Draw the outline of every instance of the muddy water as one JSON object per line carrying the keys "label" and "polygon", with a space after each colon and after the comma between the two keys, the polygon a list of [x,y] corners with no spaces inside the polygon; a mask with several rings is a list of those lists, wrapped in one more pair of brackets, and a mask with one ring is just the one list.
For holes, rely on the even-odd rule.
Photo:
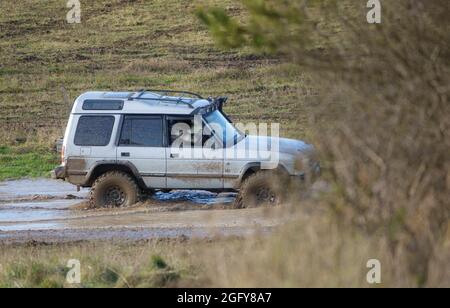
{"label": "muddy water", "polygon": [[161,201],[188,201],[199,204],[228,204],[233,202],[236,196],[236,193],[224,193],[218,194],[206,191],[195,191],[179,190],[177,191],[172,191],[167,193],[159,192],[155,193],[154,199]]}
{"label": "muddy water", "polygon": [[205,237],[219,235],[243,235],[255,232],[266,231],[278,223],[264,216],[261,209],[235,210],[228,209],[230,204],[234,201],[235,193],[225,193],[219,194],[203,191],[173,191],[168,193],[158,192],[150,200],[136,207],[125,209],[99,210],[80,210],[79,204],[86,198],[88,191],[84,190],[77,192],[75,187],[65,182],[45,179],[31,180],[9,181],[0,183],[0,241],[16,242],[31,241],[59,241],[113,239],[136,240],[151,238],[169,238],[182,236],[193,237]]}
{"label": "muddy water", "polygon": [[80,192],[76,192],[76,187],[68,183],[61,181],[56,181],[48,179],[42,179],[30,180],[26,179],[26,180],[0,182],[0,202],[22,200],[27,198],[31,200],[40,198],[44,199],[47,197],[59,198],[63,199],[71,195],[78,197],[86,197],[87,193],[87,189]]}
{"label": "muddy water", "polygon": [[55,181],[47,179],[27,180],[9,181],[0,183],[0,231],[38,230],[39,229],[50,229],[57,226],[54,220],[69,218],[71,214],[70,208],[78,203],[87,196],[87,190],[77,192],[76,187],[70,184],[60,181]]}

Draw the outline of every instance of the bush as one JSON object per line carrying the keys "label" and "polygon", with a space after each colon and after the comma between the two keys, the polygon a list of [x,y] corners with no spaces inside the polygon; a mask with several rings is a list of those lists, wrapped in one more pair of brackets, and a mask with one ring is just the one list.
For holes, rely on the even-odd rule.
{"label": "bush", "polygon": [[450,49],[447,37],[450,30],[450,24],[447,16],[448,0],[403,0],[383,3],[382,24],[370,26],[365,19],[365,6],[346,1],[307,1],[307,5],[292,1],[244,1],[251,17],[243,24],[229,18],[223,9],[201,10],[199,16],[211,30],[219,43],[226,47],[249,45],[263,52],[275,52],[298,64],[314,78],[321,94],[314,103],[313,123],[316,127],[315,140],[327,168],[326,175],[335,188],[333,196],[325,200],[340,224],[386,241],[389,253],[394,259],[403,261],[419,286],[426,285],[429,280],[430,264],[443,253],[442,247],[448,239],[450,211],[448,196],[450,189],[450,134],[449,119]]}

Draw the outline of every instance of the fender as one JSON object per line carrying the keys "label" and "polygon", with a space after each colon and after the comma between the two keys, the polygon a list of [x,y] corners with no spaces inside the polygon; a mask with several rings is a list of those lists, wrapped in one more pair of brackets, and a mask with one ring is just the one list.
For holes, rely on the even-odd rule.
{"label": "fender", "polygon": [[104,168],[106,169],[105,172],[109,170],[119,170],[130,171],[135,178],[139,187],[142,189],[146,189],[148,188],[145,184],[142,177],[133,163],[126,161],[104,160],[105,161],[100,161],[94,164],[94,165],[91,169],[86,176],[86,180],[83,186],[91,186],[93,181],[96,176],[96,172],[98,172]]}
{"label": "fender", "polygon": [[[261,162],[253,162],[245,165],[242,170],[238,179],[238,183],[241,184],[245,178],[244,178],[247,173],[249,170],[253,170],[255,172],[262,170],[261,167]],[[279,171],[282,173],[284,173],[289,174],[289,173],[285,167],[280,163],[279,162],[277,168],[271,169],[269,170],[274,170]]]}

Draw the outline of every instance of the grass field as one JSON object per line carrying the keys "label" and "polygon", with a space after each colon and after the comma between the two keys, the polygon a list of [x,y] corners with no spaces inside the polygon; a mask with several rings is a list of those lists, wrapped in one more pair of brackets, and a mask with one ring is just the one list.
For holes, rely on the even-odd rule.
{"label": "grass field", "polygon": [[[225,111],[238,121],[274,121],[282,123],[282,135],[303,138],[307,133],[307,104],[304,98],[315,93],[305,76],[299,76],[292,66],[280,63],[277,58],[253,55],[248,51],[231,52],[216,48],[206,29],[194,15],[196,8],[206,3],[225,5],[233,16],[243,14],[239,2],[234,0],[205,2],[199,1],[157,0],[151,1],[129,0],[99,1],[82,1],[81,24],[67,24],[66,19],[67,9],[64,1],[56,0],[44,1],[32,0],[19,2],[1,1],[0,7],[0,145],[24,149],[13,150],[15,155],[0,158],[0,179],[42,175],[58,163],[56,158],[49,164],[54,140],[63,135],[73,100],[86,90],[135,90],[143,88],[159,88],[180,89],[200,92],[206,96],[225,95],[231,97]],[[35,165],[41,165],[37,171]]]}
{"label": "grass field", "polygon": [[58,155],[48,148],[40,146],[15,146],[11,147],[5,146],[0,146],[0,162],[1,166],[0,171],[0,179],[11,179],[23,177],[44,177],[48,176],[48,171],[52,169],[58,162]]}
{"label": "grass field", "polygon": [[[81,24],[70,25],[66,23],[65,1],[47,0],[16,1],[0,1],[0,180],[28,177],[47,176],[49,171],[58,164],[58,156],[53,150],[54,140],[62,136],[74,99],[86,90],[135,90],[143,88],[165,88],[195,91],[207,96],[226,95],[230,98],[225,110],[237,122],[281,122],[282,135],[299,138],[308,136],[308,107],[306,98],[316,93],[306,76],[299,75],[297,67],[283,63],[277,58],[252,54],[249,50],[227,51],[217,48],[206,29],[194,15],[196,8],[206,3],[224,5],[233,16],[244,15],[238,0],[191,1],[165,0],[142,1],[138,0],[82,1]],[[231,240],[218,240],[219,245],[210,241],[128,244],[92,243],[46,246],[2,246],[0,257],[0,287],[55,287],[66,286],[67,260],[71,258],[80,259],[84,273],[82,286],[203,286],[209,283],[228,285],[227,279],[216,277],[216,270],[206,271],[197,256],[199,249],[205,255],[203,260],[211,259],[210,268],[216,268],[226,250],[221,249],[242,242]]]}
{"label": "grass field", "polygon": [[[382,284],[374,286],[414,286],[415,281],[410,276],[398,277],[395,272],[404,267],[384,253],[384,247],[375,240],[360,234],[339,231],[337,225],[331,222],[328,218],[315,215],[307,215],[294,223],[286,225],[270,237],[250,237],[245,240],[237,238],[215,238],[208,240],[155,240],[135,242],[78,242],[66,244],[50,244],[44,245],[33,243],[18,245],[0,245],[0,287],[344,287],[370,287],[366,280],[367,269],[366,264],[368,259],[375,257],[382,261],[383,267],[383,277]],[[74,259],[79,260],[81,272],[81,284],[69,284],[66,279],[69,270],[68,261]],[[439,266],[432,269],[439,273]]]}
{"label": "grass field", "polygon": [[[269,235],[237,239],[153,241],[140,243],[87,242],[66,244],[42,245],[33,242],[23,245],[0,244],[0,286],[66,286],[67,259],[79,259],[85,272],[81,286],[142,286],[309,287],[313,286],[350,287],[448,287],[450,283],[450,213],[448,203],[450,180],[448,112],[450,44],[445,39],[450,29],[447,16],[449,2],[445,0],[408,1],[400,0],[383,4],[383,25],[367,25],[365,4],[349,0],[312,2],[342,4],[344,15],[333,8],[320,10],[305,22],[311,32],[295,32],[291,42],[286,42],[285,58],[257,54],[247,47],[234,51],[218,49],[206,28],[195,16],[196,8],[206,4],[225,7],[228,14],[241,19],[248,14],[237,0],[148,0],[82,1],[81,24],[67,25],[65,0],[0,1],[0,180],[28,176],[45,176],[59,161],[53,150],[54,140],[62,136],[73,100],[87,90],[135,90],[143,88],[167,88],[201,92],[204,96],[227,95],[231,98],[224,110],[237,122],[281,122],[282,136],[310,140],[319,150],[330,192],[312,203],[297,200],[283,208],[295,219]],[[383,276],[381,284],[368,285],[366,261],[373,258],[381,260]],[[295,34],[310,34],[315,49],[304,48],[302,39]],[[282,5],[287,4],[286,16],[291,16],[289,8],[299,4],[295,1],[270,1]],[[279,18],[281,34],[292,34],[283,27],[285,20]]]}

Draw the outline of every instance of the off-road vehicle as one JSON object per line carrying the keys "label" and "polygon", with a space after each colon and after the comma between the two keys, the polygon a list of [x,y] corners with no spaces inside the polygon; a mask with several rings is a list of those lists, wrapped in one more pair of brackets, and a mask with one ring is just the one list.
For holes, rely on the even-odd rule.
{"label": "off-road vehicle", "polygon": [[[314,150],[312,146],[300,141],[274,137],[248,135],[238,130],[222,110],[227,97],[205,98],[195,93],[163,90],[143,90],[134,92],[87,92],[78,97],[74,103],[65,134],[61,154],[63,164],[53,171],[53,178],[63,179],[79,187],[91,187],[89,202],[92,207],[111,207],[128,206],[138,202],[143,195],[156,190],[189,189],[219,191],[239,191],[236,207],[245,207],[263,203],[277,204],[282,199],[285,182],[293,178],[303,178],[307,173],[316,174],[319,170],[319,164],[314,158]],[[193,130],[186,133],[186,129]]]}

